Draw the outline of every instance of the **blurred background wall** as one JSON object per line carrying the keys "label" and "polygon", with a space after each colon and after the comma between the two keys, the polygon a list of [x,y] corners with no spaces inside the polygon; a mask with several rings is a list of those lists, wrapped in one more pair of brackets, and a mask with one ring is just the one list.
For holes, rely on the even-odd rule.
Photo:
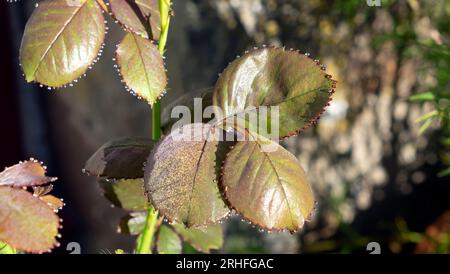
{"label": "blurred background wall", "polygon": [[[286,253],[309,252],[364,252],[367,242],[378,241],[386,252],[448,252],[450,236],[443,250],[442,243],[430,240],[429,234],[437,230],[447,235],[450,230],[449,209],[450,179],[436,176],[445,166],[446,149],[439,142],[443,130],[439,123],[433,123],[428,130],[420,134],[420,124],[415,120],[433,109],[433,105],[410,102],[410,96],[443,85],[438,80],[439,73],[450,74],[449,70],[442,70],[426,53],[436,45],[448,61],[450,14],[450,2],[443,0],[398,0],[382,1],[381,7],[369,7],[365,0],[175,0],[173,18],[168,41],[167,62],[169,89],[162,102],[164,107],[182,94],[212,86],[220,72],[238,55],[254,46],[277,45],[308,52],[323,63],[338,82],[337,90],[330,106],[318,125],[283,143],[302,163],[314,188],[319,204],[316,216],[303,232],[295,235],[261,233],[239,220],[230,220],[226,225],[227,236],[223,252],[267,252]],[[18,52],[25,22],[33,10],[36,1],[23,1],[12,3],[1,1],[1,36],[1,115],[2,119],[0,165],[7,166],[25,158],[34,157],[47,162],[50,175],[60,177],[55,188],[67,205],[62,212],[64,223],[62,245],[59,252],[65,252],[65,243],[75,241],[82,243],[82,251],[90,253],[108,252],[118,248],[131,250],[135,239],[116,234],[116,226],[122,212],[109,206],[94,180],[80,173],[85,161],[101,144],[116,137],[135,135],[150,136],[151,112],[149,106],[126,92],[114,67],[113,58],[115,46],[123,36],[123,31],[108,18],[109,31],[101,60],[74,86],[50,92],[34,84],[26,84],[18,63]]]}

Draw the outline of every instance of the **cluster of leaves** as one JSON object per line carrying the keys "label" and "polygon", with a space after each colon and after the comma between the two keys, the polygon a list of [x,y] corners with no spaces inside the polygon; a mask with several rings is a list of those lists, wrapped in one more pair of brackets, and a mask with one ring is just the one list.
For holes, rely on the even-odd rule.
{"label": "cluster of leaves", "polygon": [[49,194],[52,189],[51,182],[55,182],[56,178],[46,176],[46,167],[40,162],[31,158],[29,161],[21,162],[13,166],[5,168],[0,174],[0,253],[14,253],[18,250],[33,253],[41,253],[50,251],[53,247],[59,245],[56,239],[60,226],[60,220],[56,213],[62,208],[64,204],[61,199]]}
{"label": "cluster of leaves", "polygon": [[[336,83],[317,60],[313,60],[297,51],[266,47],[252,50],[230,64],[220,77],[211,93],[204,95],[211,98],[211,104],[225,113],[216,112],[214,120],[185,125],[167,135],[157,144],[145,139],[129,138],[110,142],[98,150],[86,164],[85,172],[101,177],[101,184],[105,189],[105,195],[114,203],[133,212],[122,221],[121,231],[136,232],[142,223],[142,213],[150,206],[155,207],[173,226],[158,225],[157,249],[169,241],[166,235],[179,235],[196,247],[195,239],[205,240],[210,228],[235,210],[245,219],[263,229],[298,231],[311,214],[315,205],[314,197],[303,170],[296,158],[278,144],[278,140],[272,140],[260,134],[276,127],[269,115],[265,125],[246,118],[257,113],[261,106],[275,106],[279,108],[278,126],[280,139],[294,135],[315,122],[328,104]],[[108,6],[101,0],[45,0],[39,4],[26,25],[21,48],[20,60],[27,82],[36,81],[50,89],[70,85],[86,72],[101,54],[106,28],[103,12],[111,10],[111,16],[128,32],[117,48],[115,60],[128,91],[152,105],[163,95],[167,82],[163,57],[152,40],[166,38],[160,30],[165,28],[158,10],[156,0],[109,0]],[[236,136],[245,136],[244,141],[229,143],[208,138],[224,132]],[[200,133],[201,139],[178,142],[180,131],[186,136]],[[228,122],[230,118],[244,119],[244,123]],[[263,150],[265,146],[276,147],[270,151]],[[222,230],[217,228],[214,235]]]}
{"label": "cluster of leaves", "polygon": [[[416,121],[422,123],[420,133],[424,132],[437,120],[441,125],[441,142],[446,150],[442,154],[443,161],[446,165],[450,166],[450,140],[450,73],[450,47],[444,44],[440,45],[434,43],[429,45],[421,45],[422,52],[426,60],[431,62],[434,64],[436,73],[436,83],[433,88],[427,91],[411,96],[410,100],[414,102],[430,103],[434,106],[434,110],[421,117]],[[445,176],[450,175],[450,167],[449,167],[439,173],[439,176]]]}
{"label": "cluster of leaves", "polygon": [[[296,158],[278,144],[277,140],[271,140],[258,133],[268,132],[266,127],[271,127],[271,117],[267,117],[267,125],[253,124],[249,116],[262,106],[279,106],[279,122],[279,131],[280,139],[294,135],[314,122],[323,111],[330,99],[335,83],[318,62],[296,51],[280,48],[266,47],[248,52],[231,63],[220,76],[211,94],[212,105],[224,112],[222,116],[216,112],[216,118],[207,123],[192,123],[173,130],[157,144],[148,158],[145,171],[145,185],[150,201],[167,219],[190,226],[205,226],[219,222],[233,210],[237,212],[245,219],[263,229],[271,230],[287,230],[294,232],[301,228],[312,212],[315,205],[314,197],[303,170]],[[216,134],[229,134],[231,130],[232,135],[245,136],[244,140],[240,140],[232,144],[210,137]],[[188,137],[189,141],[179,142],[180,134]],[[237,119],[245,119],[244,123],[235,124]],[[264,146],[270,146],[275,149],[265,150]],[[230,123],[230,117],[237,118]],[[193,136],[202,136],[194,140]]]}
{"label": "cluster of leaves", "polygon": [[[285,138],[295,134],[315,122],[328,104],[335,87],[335,81],[324,72],[324,67],[317,61],[295,51],[281,48],[266,47],[248,52],[231,63],[218,80],[213,90],[202,92],[204,98],[212,98],[211,103],[225,111],[221,120],[213,119],[207,123],[190,123],[173,130],[156,144],[142,140],[140,147],[146,146],[146,150],[137,148],[136,138],[128,138],[116,145],[109,143],[100,148],[87,163],[85,172],[102,177],[107,176],[105,170],[129,172],[135,172],[133,177],[138,178],[144,177],[143,181],[150,203],[170,222],[191,228],[206,227],[219,223],[234,210],[248,221],[268,231],[277,230],[287,230],[294,232],[301,228],[313,211],[315,204],[314,197],[303,170],[296,158],[275,141],[258,134],[262,125],[251,124],[250,118],[240,127],[223,117],[242,117],[242,113],[253,112],[261,106],[278,106],[280,111],[279,118],[280,138]],[[249,138],[232,143],[210,137],[218,132],[235,135],[245,135]],[[268,151],[262,148],[267,144],[276,148]],[[180,142],[180,135],[187,138]],[[117,173],[113,179],[118,180]],[[192,137],[200,136],[199,140]]]}
{"label": "cluster of leaves", "polygon": [[160,17],[157,0],[110,0],[108,4],[104,4],[103,0],[46,0],[39,3],[27,23],[25,28],[20,51],[20,60],[27,82],[36,82],[51,89],[72,85],[92,67],[93,63],[97,62],[101,54],[107,29],[105,19],[103,15],[104,11],[110,12],[116,23],[120,24],[127,32],[125,36],[117,48],[115,60],[126,87],[133,95],[144,99],[151,105],[163,95],[167,80],[165,71],[163,58],[152,40],[159,38],[159,32],[161,28]]}
{"label": "cluster of leaves", "polygon": [[[153,140],[144,138],[122,138],[117,140],[111,141],[104,145],[87,161],[85,171],[90,175],[99,177],[99,183],[104,192],[104,195],[113,205],[121,208],[128,212],[121,220],[118,226],[118,232],[129,235],[140,235],[144,228],[148,210],[152,209],[144,190],[144,175],[143,166],[153,147]],[[160,219],[157,227],[157,237],[152,249],[161,254],[172,254],[181,253],[183,245],[182,241],[187,242],[198,251],[207,253],[212,249],[217,249],[221,247],[223,243],[223,231],[220,225],[211,226],[207,228],[187,228],[181,224],[171,224],[163,223],[163,219]]]}

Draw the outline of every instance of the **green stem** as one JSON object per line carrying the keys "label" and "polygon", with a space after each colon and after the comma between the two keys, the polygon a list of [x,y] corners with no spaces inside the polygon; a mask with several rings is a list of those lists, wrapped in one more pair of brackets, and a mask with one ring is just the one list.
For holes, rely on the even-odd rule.
{"label": "green stem", "polygon": [[[159,0],[159,8],[161,16],[161,30],[160,37],[158,45],[158,49],[162,56],[164,54],[167,41],[168,33],[170,22],[170,14],[171,0]],[[158,101],[153,105],[152,112],[152,139],[155,141],[159,141],[161,134],[161,118],[160,101]]]}
{"label": "green stem", "polygon": [[[145,225],[143,231],[137,241],[136,253],[141,254],[152,254],[152,246],[153,240],[157,225],[158,217],[158,212],[153,207],[148,210]],[[167,40],[170,21],[171,0],[159,0],[159,7],[161,18],[161,30],[159,42],[158,47],[159,52],[164,55]],[[161,117],[160,102],[156,101],[152,108],[152,139],[155,141],[159,141],[161,134]]]}
{"label": "green stem", "polygon": [[152,139],[153,141],[157,141],[160,139],[161,133],[161,128],[160,130],[161,124],[161,115],[160,106],[160,102],[159,100],[155,102],[152,108]]}
{"label": "green stem", "polygon": [[169,27],[170,23],[170,19],[171,1],[169,0],[159,0],[159,6],[161,17],[161,30],[158,48],[161,54],[164,55],[165,48],[167,41]]}
{"label": "green stem", "polygon": [[157,220],[158,220],[158,213],[152,206],[148,211],[148,212],[144,228],[142,233],[138,239],[136,251],[137,254],[151,254],[152,252],[152,248],[151,248],[153,240],[153,237],[155,233]]}

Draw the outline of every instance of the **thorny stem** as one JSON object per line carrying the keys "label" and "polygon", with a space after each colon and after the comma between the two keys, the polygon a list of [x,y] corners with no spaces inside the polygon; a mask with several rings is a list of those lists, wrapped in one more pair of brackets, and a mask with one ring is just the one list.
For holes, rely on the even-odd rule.
{"label": "thorny stem", "polygon": [[[170,0],[159,0],[159,6],[161,18],[161,30],[160,37],[158,45],[158,49],[162,56],[164,55],[167,39],[170,22],[170,18],[171,2]],[[161,128],[160,130],[161,119],[160,102],[156,101],[152,109],[152,139],[155,141],[159,141],[161,134]]]}
{"label": "thorny stem", "polygon": [[[144,228],[142,233],[138,240],[137,244],[136,253],[141,254],[152,254],[152,244],[154,235],[156,231],[156,227],[160,225],[162,218],[158,218],[158,212],[152,206],[148,211]],[[158,49],[161,55],[164,55],[167,39],[170,21],[171,5],[171,0],[159,0],[159,7],[161,18],[161,30],[160,37],[158,45]],[[156,101],[152,108],[152,139],[155,141],[159,141],[161,134],[161,130],[160,126],[161,122],[160,101]]]}

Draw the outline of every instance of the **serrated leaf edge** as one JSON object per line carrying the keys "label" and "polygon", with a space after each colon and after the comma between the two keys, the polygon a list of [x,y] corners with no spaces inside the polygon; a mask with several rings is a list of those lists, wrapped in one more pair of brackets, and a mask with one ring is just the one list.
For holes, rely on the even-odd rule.
{"label": "serrated leaf edge", "polygon": [[[95,64],[99,61],[103,51],[105,44],[103,41],[102,43],[98,50],[97,51],[97,55],[91,60],[90,60],[87,70],[79,76],[71,82],[58,86],[52,86],[43,84],[35,80],[35,75],[39,67],[39,64],[38,66],[33,74],[33,80],[28,81],[25,75],[22,71],[22,75],[27,83],[35,83],[39,85],[39,87],[43,88],[47,88],[49,91],[61,88],[72,87],[74,86],[74,83],[76,83],[81,79],[86,76],[87,71],[88,70],[92,69]],[[108,31],[107,21],[106,21],[103,16],[104,35],[102,40],[104,41],[108,32],[107,29]],[[95,5],[101,10],[102,14],[104,14],[104,10],[101,7],[97,2],[98,1],[94,0]],[[84,5],[88,2],[85,0],[83,4]],[[19,65],[22,69],[22,66],[20,62],[19,63]],[[41,60],[42,62],[42,59],[46,57],[44,56]],[[20,61],[20,57],[19,60]]]}

